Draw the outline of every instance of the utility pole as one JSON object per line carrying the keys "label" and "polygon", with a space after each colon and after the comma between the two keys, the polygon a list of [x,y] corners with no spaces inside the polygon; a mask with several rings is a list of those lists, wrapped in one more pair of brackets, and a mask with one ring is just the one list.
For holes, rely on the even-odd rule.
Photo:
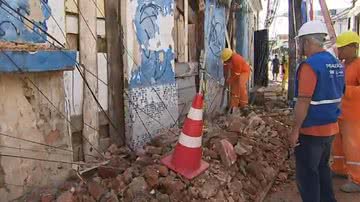
{"label": "utility pole", "polygon": [[184,27],[184,33],[185,31],[184,42],[185,48],[184,52],[185,58],[185,62],[189,62],[189,25],[188,27],[189,21],[189,0],[184,0],[184,22],[185,20]]}
{"label": "utility pole", "polygon": [[125,128],[124,95],[124,73],[122,59],[122,34],[120,20],[120,0],[105,0],[105,11],[106,15],[105,20],[106,29],[107,47],[108,69],[108,93],[109,115],[113,123],[109,123],[109,130],[111,141],[112,142],[118,145],[125,145]]}
{"label": "utility pole", "polygon": [[295,87],[295,80],[297,64],[299,56],[297,53],[297,47],[295,38],[297,34],[297,30],[298,31],[302,24],[301,19],[301,0],[289,0],[289,32],[289,72],[288,93],[288,100],[293,100],[295,92],[294,93]]}
{"label": "utility pole", "polygon": [[[97,129],[97,131],[91,128],[99,129],[98,106],[89,89],[90,88],[94,93],[96,98],[98,97],[98,80],[91,73],[98,76],[97,65],[97,42],[93,35],[97,36],[97,12],[95,4],[91,3],[87,0],[79,0],[79,12],[82,16],[79,15],[79,36],[80,63],[84,65],[87,69],[87,71],[83,71],[86,80],[89,86],[88,88],[84,80],[84,84],[83,117],[83,135],[87,140],[83,139],[83,147],[84,157],[86,161],[91,160],[88,154],[93,155],[97,155],[96,151],[99,147],[99,134]],[[89,124],[92,128],[88,127]]]}

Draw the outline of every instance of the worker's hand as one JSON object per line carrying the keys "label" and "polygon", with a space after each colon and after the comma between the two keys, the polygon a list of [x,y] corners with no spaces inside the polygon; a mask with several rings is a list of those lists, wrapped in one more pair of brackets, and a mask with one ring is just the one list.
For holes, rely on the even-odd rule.
{"label": "worker's hand", "polygon": [[288,138],[288,139],[290,146],[291,147],[295,147],[297,146],[300,132],[299,129],[295,128],[291,131],[291,132]]}

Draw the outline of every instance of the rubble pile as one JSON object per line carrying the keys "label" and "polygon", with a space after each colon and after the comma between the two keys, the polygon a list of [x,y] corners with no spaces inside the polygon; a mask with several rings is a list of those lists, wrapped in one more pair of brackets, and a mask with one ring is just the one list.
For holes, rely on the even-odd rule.
{"label": "rubble pile", "polygon": [[[268,116],[261,111],[249,111],[246,116],[234,115],[227,117],[220,117],[205,125],[203,141],[203,159],[210,164],[209,169],[199,176],[191,181],[183,178],[160,163],[161,158],[172,151],[177,142],[179,131],[168,132],[155,138],[150,144],[146,145],[142,151],[137,154],[123,147],[119,148],[114,145],[110,146],[105,154],[108,164],[68,181],[58,189],[56,193],[42,192],[38,197],[43,201],[75,202],[85,201],[89,202],[93,201],[110,202],[123,201],[150,202],[187,201],[258,201],[270,189],[273,182],[280,183],[287,180],[288,176],[284,162],[287,155],[287,136],[289,128],[276,117]],[[287,116],[288,111],[281,111],[282,116]]]}

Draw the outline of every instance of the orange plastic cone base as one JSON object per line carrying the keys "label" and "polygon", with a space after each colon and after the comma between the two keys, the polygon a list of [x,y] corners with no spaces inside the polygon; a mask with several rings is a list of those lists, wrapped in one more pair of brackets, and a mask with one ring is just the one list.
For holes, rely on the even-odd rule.
{"label": "orange plastic cone base", "polygon": [[178,167],[172,164],[173,154],[169,154],[171,155],[167,156],[161,160],[162,163],[172,170],[180,174],[186,178],[186,179],[190,180],[196,177],[202,173],[207,169],[208,169],[209,165],[208,163],[202,160],[200,162],[200,166],[199,168],[194,170],[190,169],[186,169]]}

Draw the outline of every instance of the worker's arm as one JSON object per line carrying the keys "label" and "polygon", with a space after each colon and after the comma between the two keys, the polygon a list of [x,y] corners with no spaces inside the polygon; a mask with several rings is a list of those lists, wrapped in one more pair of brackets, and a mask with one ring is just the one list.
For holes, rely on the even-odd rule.
{"label": "worker's arm", "polygon": [[294,128],[295,129],[299,131],[300,130],[303,123],[307,115],[309,106],[310,106],[311,101],[311,97],[303,96],[305,97],[298,97],[298,99],[296,103],[294,111],[295,111],[295,115]]}
{"label": "worker's arm", "polygon": [[317,77],[315,73],[312,69],[308,64],[303,64],[299,73],[299,94],[298,99],[295,106],[295,113],[293,129],[291,135],[290,133],[289,141],[291,146],[295,146],[298,140],[300,134],[300,130],[305,119],[306,118],[311,101],[313,94],[314,93],[317,81]]}
{"label": "worker's arm", "polygon": [[354,86],[346,85],[345,93],[345,97],[350,99],[359,100],[360,103],[360,86]]}
{"label": "worker's arm", "polygon": [[357,80],[357,82],[359,85],[355,85],[349,86],[351,85],[346,85],[345,92],[345,93],[344,97],[350,99],[355,100],[359,100],[360,103],[360,68],[359,66],[356,66],[357,70],[356,74]]}
{"label": "worker's arm", "polygon": [[232,84],[238,77],[239,79],[239,76],[234,74],[235,75],[233,75],[229,77],[231,78],[227,79],[227,83],[230,84]]}

